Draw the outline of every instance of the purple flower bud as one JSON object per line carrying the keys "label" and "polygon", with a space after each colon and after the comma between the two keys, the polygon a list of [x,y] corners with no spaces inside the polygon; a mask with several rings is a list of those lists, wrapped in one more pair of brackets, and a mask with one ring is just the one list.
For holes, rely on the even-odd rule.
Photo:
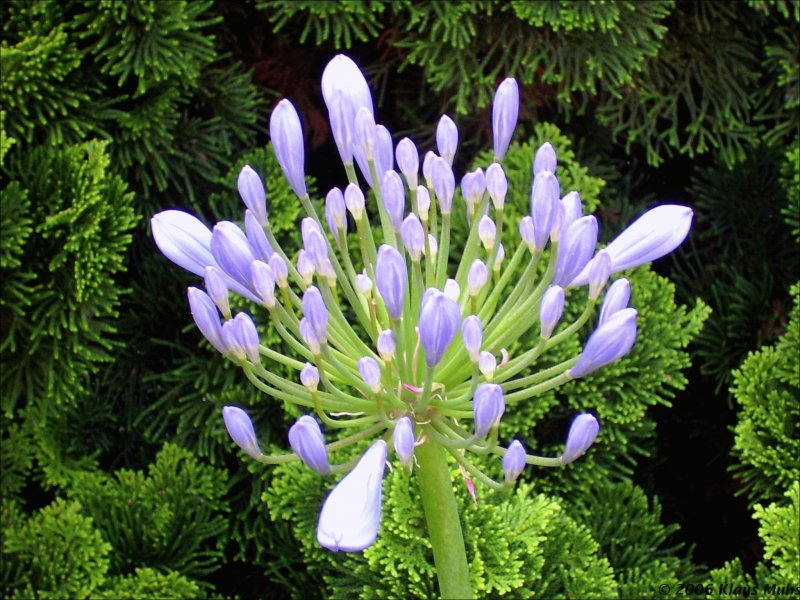
{"label": "purple flower bud", "polygon": [[303,219],[302,236],[304,244],[304,248],[309,257],[317,268],[328,258],[328,249],[325,237],[314,220],[308,217]]}
{"label": "purple flower bud", "polygon": [[599,431],[599,424],[596,418],[592,415],[587,413],[577,415],[571,425],[568,433],[565,451],[561,457],[561,463],[566,464],[571,463],[583,455],[594,442]]}
{"label": "purple flower bud", "polygon": [[395,353],[396,347],[394,335],[392,331],[387,329],[383,331],[378,335],[377,342],[377,346],[378,352],[383,360],[386,362],[391,361]]}
{"label": "purple flower bud", "polygon": [[442,214],[450,214],[455,187],[455,181],[452,169],[449,163],[444,159],[440,157],[433,161],[431,176],[434,190],[440,206]]}
{"label": "purple flower bud", "polygon": [[471,361],[474,363],[478,361],[483,335],[482,324],[479,318],[473,314],[464,319],[461,330],[462,336],[462,341],[467,351]]}
{"label": "purple flower bud", "polygon": [[328,311],[326,307],[321,294],[316,286],[311,286],[306,289],[302,299],[302,308],[304,317],[308,320],[313,327],[317,337],[323,343],[327,338]]}
{"label": "purple flower bud", "polygon": [[239,339],[238,326],[232,319],[222,324],[220,332],[220,338],[225,349],[223,355],[243,361],[247,358],[245,350]]}
{"label": "purple flower bud", "polygon": [[553,285],[547,289],[541,300],[540,309],[541,337],[545,339],[549,338],[559,321],[562,315],[564,305],[565,297],[563,288],[557,285]]}
{"label": "purple flower bud", "polygon": [[274,294],[275,288],[275,279],[272,269],[265,263],[256,259],[251,265],[251,276],[255,290],[264,306],[268,308],[273,308],[276,302]]}
{"label": "purple flower bud", "polygon": [[259,340],[258,332],[254,323],[249,315],[245,313],[238,313],[234,319],[229,322],[234,324],[236,328],[234,331],[239,345],[243,348],[246,356],[250,361],[257,364],[260,363]]}
{"label": "purple flower bud", "polygon": [[221,323],[218,311],[216,306],[212,299],[203,291],[194,287],[188,287],[188,298],[192,316],[198,328],[206,339],[221,353],[224,354],[226,349],[221,337]]}
{"label": "purple flower bud", "polygon": [[365,273],[361,273],[356,276],[356,285],[360,293],[365,296],[369,296],[372,289],[372,281],[369,276]]}
{"label": "purple flower bud", "polygon": [[542,250],[545,246],[555,223],[560,205],[559,185],[557,180],[551,171],[540,171],[534,178],[531,197],[531,213],[534,229],[534,242],[537,249]]}
{"label": "purple flower bud", "polygon": [[379,393],[381,388],[381,371],[380,366],[377,361],[370,357],[362,357],[357,364],[359,372],[364,381],[374,393]]}
{"label": "purple flower bud", "polygon": [[525,216],[520,221],[519,228],[521,237],[523,241],[532,253],[536,249],[535,234],[535,230],[533,220],[531,216]]}
{"label": "purple flower bud", "polygon": [[266,192],[262,181],[256,171],[247,164],[240,172],[237,183],[239,193],[245,205],[253,214],[256,218],[259,224],[264,228],[267,224]]}
{"label": "purple flower bud", "polygon": [[475,428],[475,436],[482,437],[487,435],[492,428],[498,425],[505,409],[504,395],[500,385],[489,383],[484,383],[477,386],[473,400],[473,405]]}
{"label": "purple flower bud", "polygon": [[473,172],[465,174],[461,182],[461,189],[462,195],[469,208],[470,213],[474,206],[482,199],[486,186],[486,179],[482,169],[479,168]]}
{"label": "purple flower bud", "polygon": [[356,109],[364,107],[374,114],[372,99],[368,84],[363,74],[353,60],[343,54],[339,54],[332,59],[323,71],[321,85],[324,100],[330,111],[332,99],[336,91],[342,92]]}
{"label": "purple flower bud", "polygon": [[602,325],[611,318],[611,316],[628,307],[631,294],[631,289],[629,281],[623,278],[616,281],[611,285],[606,293],[599,315],[598,325]]}
{"label": "purple flower bud", "polygon": [[246,453],[253,458],[258,459],[262,455],[251,420],[245,411],[238,407],[232,406],[227,406],[222,409],[223,419],[228,433],[234,442]]}
{"label": "purple flower bud", "polygon": [[402,314],[407,285],[407,271],[405,261],[397,249],[384,243],[378,251],[375,269],[376,285],[391,318],[399,319]]}
{"label": "purple flower bud", "polygon": [[496,226],[490,217],[484,215],[480,220],[478,224],[478,234],[485,249],[491,250],[494,246],[496,235]]}
{"label": "purple flower bud", "polygon": [[486,265],[480,259],[476,259],[470,267],[467,278],[469,291],[470,296],[474,297],[478,295],[488,279],[488,271]]}
{"label": "purple flower bud", "polygon": [[251,263],[255,258],[250,245],[245,235],[237,225],[229,221],[221,221],[216,224],[212,233],[210,248],[217,265],[232,279],[228,284],[230,289],[258,303],[260,299],[251,291],[250,270]]}
{"label": "purple flower bud", "polygon": [[323,476],[331,473],[327,452],[322,433],[316,420],[307,414],[299,418],[291,427],[288,434],[289,442],[292,449],[309,468]]}
{"label": "purple flower bud", "polygon": [[365,207],[365,199],[363,193],[357,185],[353,183],[350,183],[345,190],[344,198],[347,209],[349,210],[356,221],[360,221]]}
{"label": "purple flower bud", "polygon": [[493,265],[493,271],[498,272],[500,271],[503,262],[505,258],[505,252],[503,244],[501,242],[498,246],[495,258],[495,261]]}
{"label": "purple flower bud", "polygon": [[401,228],[401,238],[406,249],[412,261],[417,262],[421,261],[422,251],[424,250],[425,234],[423,227],[418,218],[414,213],[410,213],[403,222]]}
{"label": "purple flower bud", "polygon": [[401,139],[397,146],[395,156],[399,169],[406,179],[410,189],[417,187],[418,183],[419,159],[418,150],[412,141],[408,137]]}
{"label": "purple flower bud", "polygon": [[356,111],[351,100],[340,90],[336,90],[332,92],[330,100],[326,98],[333,137],[343,163],[348,164],[353,164],[353,131],[355,115]]}
{"label": "purple flower bud", "polygon": [[444,114],[440,119],[437,127],[436,136],[437,148],[441,157],[451,166],[452,165],[458,142],[458,131],[456,126],[452,119]]}
{"label": "purple flower bud", "polygon": [[564,221],[564,206],[558,201],[555,206],[555,212],[552,226],[550,234],[550,238],[552,242],[559,242],[562,229],[562,225]]}
{"label": "purple flower bud", "polygon": [[590,215],[574,221],[566,231],[559,244],[554,275],[553,284],[564,287],[568,285],[583,269],[591,258],[597,243],[598,228],[596,218]]}
{"label": "purple flower bud", "polygon": [[490,352],[486,351],[482,351],[479,353],[478,366],[480,371],[488,381],[492,379],[497,366],[496,357]]}
{"label": "purple flower bud", "polygon": [[335,270],[332,263],[329,258],[325,258],[317,267],[317,272],[319,276],[325,279],[329,286],[334,287],[336,280],[336,275]]}
{"label": "purple flower bud", "polygon": [[403,220],[403,216],[405,209],[405,194],[403,184],[399,175],[394,170],[388,170],[384,173],[381,185],[382,196],[384,207],[387,213],[393,229],[399,231]]}
{"label": "purple flower bud", "polygon": [[339,188],[332,188],[326,196],[325,211],[326,220],[329,228],[335,239],[338,240],[339,230],[343,230],[347,234],[347,225],[345,201],[342,193]]}
{"label": "purple flower bud", "polygon": [[390,132],[384,125],[376,125],[376,132],[375,163],[376,173],[380,176],[387,171],[392,170],[394,165],[394,161],[393,144]]}
{"label": "purple flower bud", "polygon": [[589,281],[590,285],[589,296],[592,300],[596,300],[609,278],[611,273],[611,259],[606,250],[601,250],[591,262],[589,273]]}
{"label": "purple flower bud", "polygon": [[426,181],[426,185],[429,187],[433,187],[433,163],[439,157],[432,151],[428,151],[425,155],[423,161],[422,169],[423,175]]}
{"label": "purple flower bud", "polygon": [[420,218],[424,221],[428,221],[428,218],[431,201],[429,192],[427,188],[422,186],[417,186],[417,206]]}
{"label": "purple flower bud", "polygon": [[564,196],[561,200],[561,204],[563,208],[563,215],[562,230],[566,231],[566,230],[571,224],[582,216],[582,207],[580,195],[576,191],[571,191]]}
{"label": "purple flower bud", "polygon": [[435,261],[438,250],[438,242],[435,236],[429,233],[428,238],[428,245],[430,252],[432,261]]}
{"label": "purple flower bud", "polygon": [[283,288],[287,285],[288,273],[288,268],[284,259],[276,253],[271,256],[268,262],[268,264],[272,270],[275,280],[279,287]]}
{"label": "purple flower bud", "polygon": [[324,547],[334,551],[356,552],[365,549],[374,543],[380,527],[383,476],[386,458],[386,443],[382,440],[377,440],[366,452],[352,471],[340,481],[325,500],[320,515],[317,532],[317,541]]}
{"label": "purple flower bud", "polygon": [[425,352],[426,365],[433,368],[442,358],[446,350],[458,331],[461,319],[460,307],[457,302],[449,298],[445,294],[434,288],[429,288],[425,293],[421,302],[420,314],[418,319],[420,340]]}
{"label": "purple flower bud", "polygon": [[[681,244],[688,234],[694,214],[690,208],[677,205],[662,205],[648,211],[627,228],[613,241],[605,249],[611,257],[612,273],[623,271],[655,260],[671,252]],[[572,282],[573,286],[585,285],[588,281],[588,266]]]}
{"label": "purple flower bud", "polygon": [[408,465],[412,457],[415,445],[415,438],[413,424],[408,416],[400,418],[396,423],[393,434],[393,443],[395,451],[403,465]]}
{"label": "purple flower bud", "polygon": [[627,308],[618,311],[611,316],[591,334],[577,362],[569,371],[570,375],[576,379],[583,376],[624,356],[629,352],[636,338],[637,330],[636,321],[637,311],[631,308]]}
{"label": "purple flower bud", "polygon": [[[355,119],[354,138],[354,148],[360,150],[364,157],[368,160],[374,160],[377,132],[377,126],[374,119],[373,113],[366,108],[362,107],[357,111]],[[365,176],[369,178],[369,169],[366,169]]]}
{"label": "purple flower bud", "polygon": [[456,280],[451,278],[446,281],[444,287],[443,291],[444,295],[452,300],[457,302],[460,297],[460,287]]}
{"label": "purple flower bud", "polygon": [[315,328],[308,319],[304,317],[299,321],[299,332],[301,337],[308,347],[314,356],[318,356],[321,351],[321,345],[322,341],[317,334]]}
{"label": "purple flower bud", "polygon": [[534,176],[544,171],[548,171],[554,174],[557,167],[557,161],[556,154],[552,146],[549,142],[545,142],[537,151],[534,159],[533,170]]}
{"label": "purple flower bud", "polygon": [[508,484],[514,483],[523,471],[526,465],[526,453],[522,445],[518,440],[514,440],[509,446],[503,458],[502,463],[505,479]]}
{"label": "purple flower bud", "polygon": [[300,380],[303,386],[312,390],[316,390],[319,383],[319,370],[312,364],[307,362],[300,372]]}
{"label": "purple flower bud", "polygon": [[207,266],[205,273],[205,286],[208,294],[223,315],[230,317],[231,312],[230,310],[228,288],[225,282],[224,274],[217,267],[211,266]]}
{"label": "purple flower bud", "polygon": [[297,263],[296,267],[298,272],[301,276],[306,286],[310,286],[313,281],[313,276],[315,272],[315,265],[309,254],[305,249],[301,249],[298,253]]}
{"label": "purple flower bud", "polygon": [[494,147],[494,156],[496,161],[502,160],[509,146],[517,122],[519,107],[519,92],[517,82],[512,78],[507,78],[498,87],[494,98],[492,118],[492,123]]}
{"label": "purple flower bud", "polygon": [[262,226],[255,215],[248,208],[245,212],[245,234],[255,257],[266,262],[274,252],[270,244]]}
{"label": "purple flower bud", "polygon": [[508,187],[507,179],[502,166],[498,163],[494,163],[487,169],[485,178],[486,184],[486,188],[492,200],[494,207],[499,210],[503,209]]}
{"label": "purple flower bud", "polygon": [[293,190],[299,196],[305,196],[307,192],[304,179],[304,140],[300,120],[294,105],[289,101],[285,99],[280,101],[272,113],[270,120],[270,135],[278,162]]}
{"label": "purple flower bud", "polygon": [[204,276],[206,266],[217,266],[217,261],[213,258],[210,248],[212,233],[199,219],[185,212],[176,210],[168,210],[155,214],[151,220],[152,233],[159,250],[171,261],[181,267],[199,276]]}

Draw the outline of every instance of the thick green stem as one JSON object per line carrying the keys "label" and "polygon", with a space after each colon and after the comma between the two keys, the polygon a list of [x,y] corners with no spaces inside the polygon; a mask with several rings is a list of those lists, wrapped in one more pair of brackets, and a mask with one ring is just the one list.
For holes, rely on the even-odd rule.
{"label": "thick green stem", "polygon": [[441,597],[446,599],[451,598],[466,599],[473,598],[459,512],[454,494],[448,465],[444,449],[432,440],[429,440],[415,449],[415,455],[419,464],[417,474],[428,531],[433,550]]}

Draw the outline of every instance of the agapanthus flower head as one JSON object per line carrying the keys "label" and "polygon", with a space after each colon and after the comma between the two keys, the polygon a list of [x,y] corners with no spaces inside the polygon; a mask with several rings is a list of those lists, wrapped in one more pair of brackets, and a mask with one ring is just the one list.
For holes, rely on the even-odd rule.
{"label": "agapanthus flower head", "polygon": [[383,476],[386,458],[386,443],[382,440],[377,440],[365,453],[351,472],[342,479],[326,498],[321,511],[317,531],[317,541],[324,547],[334,551],[356,552],[368,547],[375,541],[380,527]]}
{"label": "agapanthus flower head", "polygon": [[253,458],[258,459],[263,454],[259,446],[251,419],[243,409],[235,406],[227,406],[222,409],[223,419],[227,430],[232,440],[245,452]]}
{"label": "agapanthus flower head", "polygon": [[584,413],[575,417],[572,423],[567,438],[566,447],[561,459],[561,463],[566,464],[573,462],[578,458],[583,455],[594,442],[599,431],[599,424],[596,418],[592,414]]}
{"label": "agapanthus flower head", "polygon": [[268,221],[266,199],[266,192],[262,180],[253,168],[246,164],[240,172],[237,182],[238,191],[247,209],[251,211],[261,226],[266,226]]}
{"label": "agapanthus flower head", "polygon": [[299,418],[291,427],[288,434],[289,442],[292,449],[309,468],[322,475],[328,475],[331,471],[327,451],[322,433],[316,420],[307,414]]}

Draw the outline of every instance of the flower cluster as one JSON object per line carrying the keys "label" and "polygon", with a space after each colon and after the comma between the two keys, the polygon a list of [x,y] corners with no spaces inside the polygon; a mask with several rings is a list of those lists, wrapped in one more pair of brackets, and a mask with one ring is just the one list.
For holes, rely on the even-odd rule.
{"label": "flower cluster", "polygon": [[[321,83],[334,137],[349,183],[344,189],[334,188],[325,197],[323,221],[318,215],[305,187],[303,134],[299,117],[291,102],[282,99],[271,114],[270,135],[281,168],[308,215],[300,225],[303,247],[295,257],[288,257],[270,231],[264,183],[250,166],[242,168],[237,185],[246,208],[242,225],[224,220],[211,229],[188,213],[171,209],[153,216],[153,234],[158,247],[170,260],[204,279],[204,289],[188,288],[189,306],[199,330],[221,354],[240,365],[251,382],[268,395],[297,404],[307,411],[288,431],[292,453],[273,457],[261,452],[251,420],[240,407],[224,407],[223,418],[231,438],[251,457],[268,464],[299,460],[321,475],[350,471],[329,494],[320,513],[317,540],[331,550],[358,551],[370,545],[378,534],[381,510],[381,481],[390,447],[405,470],[413,471],[419,444],[439,444],[449,452],[471,484],[473,478],[496,490],[512,485],[527,465],[560,466],[576,460],[593,444],[600,426],[588,412],[573,419],[561,457],[529,455],[518,439],[502,442],[501,425],[505,410],[568,381],[585,376],[627,354],[635,342],[637,310],[629,307],[630,284],[619,278],[601,296],[612,274],[658,259],[678,246],[689,232],[692,210],[674,205],[659,206],[643,215],[604,249],[597,251],[598,224],[594,216],[583,214],[580,196],[573,190],[561,197],[555,149],[546,142],[535,155],[529,213],[517,224],[521,242],[514,240],[504,219],[505,198],[510,191],[502,163],[517,123],[519,96],[516,81],[508,78],[499,85],[493,107],[494,163],[463,175],[459,191],[452,166],[459,135],[452,119],[443,115],[436,131],[437,152],[428,151],[421,160],[415,143],[406,137],[395,145],[388,130],[375,122],[372,98],[365,77],[350,59],[340,54],[326,67]],[[525,375],[543,353],[578,332],[601,303],[597,325],[580,354],[546,370]],[[284,342],[301,361],[260,343],[258,328],[249,314],[230,312],[229,293],[234,292],[262,307]],[[334,451],[371,437],[378,438],[354,465],[331,463]],[[464,216],[470,225],[467,241],[454,262],[450,246],[451,219]],[[569,295],[586,306],[575,322],[561,323],[567,288],[582,288]],[[501,481],[475,466],[470,453],[496,456]],[[512,357],[506,349],[531,330],[539,339],[532,347]],[[296,381],[272,373],[265,361],[275,361],[297,372]],[[327,429],[349,429],[353,433],[326,444],[320,423]],[[537,264],[543,257],[544,276],[536,280]],[[355,164],[367,185],[362,190]]]}

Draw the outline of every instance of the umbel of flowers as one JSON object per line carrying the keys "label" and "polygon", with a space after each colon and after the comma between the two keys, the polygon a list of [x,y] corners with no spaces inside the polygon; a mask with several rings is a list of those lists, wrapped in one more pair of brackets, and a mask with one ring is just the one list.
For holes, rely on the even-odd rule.
{"label": "umbel of flowers", "polygon": [[[349,185],[328,191],[323,218],[317,214],[305,187],[303,132],[292,102],[282,99],[271,114],[270,133],[279,164],[308,215],[300,224],[303,247],[296,256],[288,257],[270,231],[264,183],[250,166],[242,167],[237,186],[246,207],[242,225],[222,220],[211,229],[189,213],[170,209],[153,216],[153,234],[158,247],[171,261],[203,278],[205,289],[189,287],[188,298],[193,318],[204,336],[224,357],[237,363],[255,386],[272,397],[297,404],[307,412],[287,432],[292,454],[266,456],[260,448],[252,423],[243,408],[228,406],[221,413],[230,436],[251,458],[269,464],[300,460],[322,476],[347,473],[333,488],[322,506],[317,531],[319,544],[334,551],[360,551],[373,543],[380,529],[382,478],[389,451],[418,482],[443,597],[471,596],[460,522],[452,489],[448,456],[460,466],[470,486],[475,480],[497,491],[513,485],[527,465],[558,467],[578,459],[593,444],[600,427],[593,414],[577,414],[569,430],[561,457],[532,456],[501,424],[505,411],[569,380],[585,376],[628,353],[636,339],[636,310],[628,306],[631,285],[623,278],[606,287],[613,274],[659,258],[677,248],[689,231],[693,211],[683,206],[662,205],[644,214],[604,249],[597,250],[598,225],[594,216],[584,215],[577,191],[560,194],[555,149],[546,142],[535,154],[532,190],[509,190],[502,162],[517,122],[519,97],[516,81],[507,78],[498,87],[493,106],[494,163],[461,176],[460,195],[452,167],[459,132],[450,117],[442,116],[436,134],[437,152],[428,151],[421,160],[415,143],[406,137],[395,144],[387,128],[376,123],[371,93],[363,75],[351,59],[339,54],[326,66],[321,87]],[[595,327],[580,354],[543,371],[530,373],[540,355],[579,331],[601,304]],[[294,355],[290,356],[261,344],[257,325],[248,313],[231,314],[230,292],[251,300],[259,321],[269,319]],[[513,224],[503,219],[506,194],[530,193],[530,214]],[[470,226],[465,246],[451,254],[450,229],[454,212],[465,213]],[[336,450],[366,439],[375,440],[356,463],[335,463]],[[586,306],[575,322],[561,323],[566,288],[581,288],[570,296]],[[530,330],[539,336],[535,345],[512,356],[506,350]],[[271,360],[295,369],[297,378],[290,381],[270,372]],[[476,467],[472,454],[496,456],[488,472]],[[521,242],[509,257],[502,242],[518,232]],[[349,433],[327,444],[323,430],[344,429]],[[360,186],[355,164],[368,185]]]}

